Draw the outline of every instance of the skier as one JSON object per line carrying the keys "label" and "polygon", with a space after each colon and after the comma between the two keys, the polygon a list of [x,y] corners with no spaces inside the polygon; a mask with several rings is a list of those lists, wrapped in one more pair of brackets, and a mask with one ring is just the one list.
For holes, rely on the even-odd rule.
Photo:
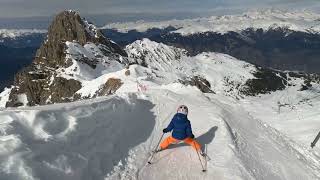
{"label": "skier", "polygon": [[194,139],[194,135],[193,135],[191,126],[190,122],[187,117],[188,113],[188,109],[186,105],[182,105],[178,107],[177,112],[172,119],[170,123],[167,128],[163,129],[163,133],[166,133],[172,131],[172,136],[167,137],[160,145],[160,149],[159,151],[166,149],[170,144],[175,143],[182,141],[190,145],[203,156],[205,156],[204,152],[201,149],[201,145]]}

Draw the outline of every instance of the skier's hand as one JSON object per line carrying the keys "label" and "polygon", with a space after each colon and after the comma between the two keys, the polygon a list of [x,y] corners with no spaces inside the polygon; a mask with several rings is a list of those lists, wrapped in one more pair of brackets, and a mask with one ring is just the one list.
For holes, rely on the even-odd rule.
{"label": "skier's hand", "polygon": [[169,131],[166,129],[167,128],[163,129],[163,133],[167,133]]}
{"label": "skier's hand", "polygon": [[193,134],[189,137],[193,139],[194,139],[195,136]]}
{"label": "skier's hand", "polygon": [[312,148],[316,145],[314,143],[311,143],[311,148]]}

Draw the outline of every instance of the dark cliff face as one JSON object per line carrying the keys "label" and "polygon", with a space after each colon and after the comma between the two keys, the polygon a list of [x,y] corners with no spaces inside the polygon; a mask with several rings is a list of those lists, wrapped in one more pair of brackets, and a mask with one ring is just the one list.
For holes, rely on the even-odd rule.
{"label": "dark cliff face", "polygon": [[19,37],[11,38],[10,37],[0,38],[0,76],[0,92],[6,87],[8,87],[13,83],[14,75],[19,71],[25,67],[31,64],[32,61],[35,56],[36,52],[40,45],[43,40],[45,34],[37,33],[38,34],[33,34]]}
{"label": "dark cliff face", "polygon": [[47,39],[41,46],[36,55],[35,62],[39,64],[44,63],[51,67],[60,66],[65,66],[69,64],[65,60],[65,41],[75,41],[82,45],[86,44],[87,42],[91,42],[97,44],[102,44],[106,46],[109,52],[116,53],[126,57],[125,51],[120,48],[117,44],[113,43],[108,39],[104,37],[102,33],[97,29],[96,29],[94,25],[87,22],[83,20],[77,12],[71,11],[64,11],[56,16],[49,28],[48,32]]}
{"label": "dark cliff face", "polygon": [[[113,59],[119,61],[122,56],[126,57],[127,55],[125,51],[119,46],[106,37],[92,24],[82,19],[78,13],[73,11],[64,11],[56,16],[49,28],[47,38],[38,50],[36,56],[31,65],[28,66],[15,75],[13,87],[11,91],[9,99],[6,105],[8,107],[24,105],[40,105],[61,102],[67,102],[76,100],[80,98],[76,93],[81,87],[81,82],[74,79],[66,79],[58,75],[56,71],[57,69],[66,68],[73,64],[71,60],[66,58],[66,41],[77,43],[83,46],[88,43],[97,44],[106,57],[113,57]],[[88,65],[92,68],[95,68],[95,64],[98,60],[86,61],[85,57],[76,60]],[[20,99],[22,93],[27,99],[28,104],[24,104]]]}
{"label": "dark cliff face", "polygon": [[204,52],[217,52],[224,53],[253,64],[264,67],[282,70],[287,70],[302,71],[310,73],[320,73],[320,61],[317,60],[320,58],[320,34],[316,34],[292,31],[285,28],[281,28],[265,30],[259,29],[247,29],[241,32],[230,32],[223,34],[212,32],[201,33],[184,36],[177,33],[173,33],[174,28],[167,28],[162,30],[156,29],[151,29],[145,32],[130,31],[127,33],[121,33],[114,30],[104,30],[104,33],[122,45],[126,45],[132,43],[134,40],[146,37],[154,41],[159,42],[181,48],[186,49],[192,56]]}

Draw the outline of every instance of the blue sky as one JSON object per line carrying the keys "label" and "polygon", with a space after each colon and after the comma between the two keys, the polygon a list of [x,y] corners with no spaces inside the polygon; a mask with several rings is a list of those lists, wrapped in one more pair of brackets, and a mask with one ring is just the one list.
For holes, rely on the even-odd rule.
{"label": "blue sky", "polygon": [[279,8],[294,9],[303,8],[319,10],[320,0],[0,0],[0,17],[20,17],[43,16],[50,16],[66,9],[74,9],[79,11],[83,14],[103,14],[140,13],[159,13],[190,12],[202,13],[213,12],[217,9],[221,11],[226,10],[230,11],[239,9],[243,10],[255,8],[269,8],[274,7]]}

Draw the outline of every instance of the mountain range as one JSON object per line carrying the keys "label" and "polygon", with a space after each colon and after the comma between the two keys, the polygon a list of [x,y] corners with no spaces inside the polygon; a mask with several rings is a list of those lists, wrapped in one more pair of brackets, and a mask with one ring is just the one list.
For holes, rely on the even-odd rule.
{"label": "mountain range", "polygon": [[[319,56],[319,42],[320,36],[318,32],[319,23],[319,19],[316,13],[305,11],[292,12],[276,10],[267,10],[265,11],[253,11],[239,15],[214,16],[203,18],[154,22],[148,22],[140,21],[128,23],[112,23],[98,29],[106,36],[112,39],[116,42],[123,48],[137,40],[145,38],[161,43],[187,50],[190,55],[194,56],[203,52],[217,52],[224,53],[253,64],[267,68],[282,70],[298,71],[310,73],[320,73],[318,60]],[[1,89],[13,83],[13,76],[20,70],[32,61],[36,51],[40,46],[43,40],[46,39],[47,30],[26,29],[22,30],[8,29],[1,29],[0,36],[1,65],[3,74],[1,75],[0,84]]]}

